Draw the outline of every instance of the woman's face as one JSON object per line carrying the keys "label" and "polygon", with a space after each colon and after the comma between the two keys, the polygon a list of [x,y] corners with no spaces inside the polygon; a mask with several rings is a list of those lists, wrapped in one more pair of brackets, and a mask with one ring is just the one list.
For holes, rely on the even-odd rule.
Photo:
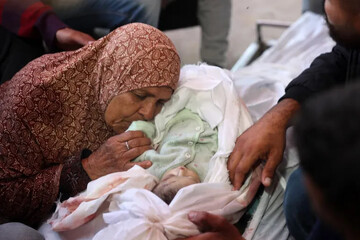
{"label": "woman's face", "polygon": [[169,100],[173,92],[172,88],[166,87],[149,87],[134,90],[120,94],[113,98],[108,105],[105,112],[105,120],[108,125],[113,128],[116,133],[121,133],[125,131],[130,125],[133,121],[140,120],[152,120],[160,111],[164,103]]}

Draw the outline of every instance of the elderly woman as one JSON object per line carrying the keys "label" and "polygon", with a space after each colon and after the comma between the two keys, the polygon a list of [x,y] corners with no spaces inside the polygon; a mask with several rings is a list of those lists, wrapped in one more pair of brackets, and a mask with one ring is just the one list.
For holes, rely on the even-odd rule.
{"label": "elderly woman", "polygon": [[151,120],[160,110],[162,106],[171,96],[179,78],[180,61],[174,45],[162,32],[150,26],[142,24],[130,24],[119,28],[107,36],[74,52],[65,52],[43,56],[31,62],[19,72],[9,81],[0,86],[0,167],[0,217],[2,222],[19,221],[34,227],[49,214],[55,201],[61,196],[71,196],[85,189],[88,182],[109,173],[126,170],[137,164],[145,168],[151,166],[151,162],[133,163],[129,162],[150,148],[150,140],[140,131],[124,132],[134,120]]}

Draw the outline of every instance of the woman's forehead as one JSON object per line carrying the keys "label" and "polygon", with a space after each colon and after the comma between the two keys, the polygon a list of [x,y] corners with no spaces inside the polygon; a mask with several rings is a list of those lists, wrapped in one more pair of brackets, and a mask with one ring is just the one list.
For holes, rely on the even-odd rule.
{"label": "woman's forehead", "polygon": [[162,87],[150,87],[142,88],[134,90],[134,92],[141,92],[149,96],[156,97],[163,99],[170,99],[171,95],[172,95],[173,91],[170,87],[160,86]]}

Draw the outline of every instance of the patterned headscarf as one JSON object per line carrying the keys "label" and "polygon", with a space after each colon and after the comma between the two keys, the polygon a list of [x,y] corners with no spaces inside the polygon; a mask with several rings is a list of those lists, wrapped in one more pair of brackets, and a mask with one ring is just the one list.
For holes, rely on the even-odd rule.
{"label": "patterned headscarf", "polygon": [[31,130],[31,136],[35,137],[43,153],[53,161],[58,161],[59,155],[66,156],[80,147],[87,147],[94,151],[112,134],[111,130],[106,126],[103,118],[106,107],[112,98],[119,94],[140,88],[165,86],[175,89],[179,77],[180,61],[175,48],[170,39],[157,29],[145,24],[133,23],[119,28],[103,38],[74,52],[65,52],[43,56],[31,62],[9,81],[0,86],[0,92],[5,94],[0,100],[1,121],[0,126],[0,138],[4,137],[3,132],[15,132],[15,136],[22,133],[15,126],[26,125],[26,131]]}
{"label": "patterned headscarf", "polygon": [[[119,94],[140,88],[165,86],[174,89],[179,78],[180,64],[179,57],[173,44],[162,32],[148,25],[136,23],[120,27],[105,37],[86,46],[76,51],[45,55],[31,62],[15,75],[11,80],[0,86],[0,196],[6,203],[12,195],[17,198],[10,201],[19,202],[29,198],[33,206],[21,206],[39,210],[45,205],[50,206],[57,194],[62,163],[71,156],[75,155],[85,148],[94,151],[115,133],[105,124],[104,113],[108,104],[112,98]],[[13,191],[22,191],[20,195],[11,193]],[[35,192],[31,192],[34,187],[39,189]],[[11,179],[17,179],[14,183]]]}

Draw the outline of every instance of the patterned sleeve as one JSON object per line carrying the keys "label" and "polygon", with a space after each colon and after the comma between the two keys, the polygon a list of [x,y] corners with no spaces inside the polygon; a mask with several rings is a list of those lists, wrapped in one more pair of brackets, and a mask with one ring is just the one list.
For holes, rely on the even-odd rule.
{"label": "patterned sleeve", "polygon": [[2,0],[0,3],[0,25],[8,30],[21,37],[37,39],[43,39],[50,50],[55,48],[55,35],[58,30],[66,27],[66,25],[55,15],[50,6],[46,5],[39,1],[35,0]]}
{"label": "patterned sleeve", "polygon": [[14,112],[7,109],[10,107],[0,106],[0,120],[0,209],[0,218],[10,221],[18,221],[34,227],[48,217],[58,197],[60,180],[63,164],[46,161],[45,153],[39,144],[38,140],[29,128],[24,119],[19,118]]}

